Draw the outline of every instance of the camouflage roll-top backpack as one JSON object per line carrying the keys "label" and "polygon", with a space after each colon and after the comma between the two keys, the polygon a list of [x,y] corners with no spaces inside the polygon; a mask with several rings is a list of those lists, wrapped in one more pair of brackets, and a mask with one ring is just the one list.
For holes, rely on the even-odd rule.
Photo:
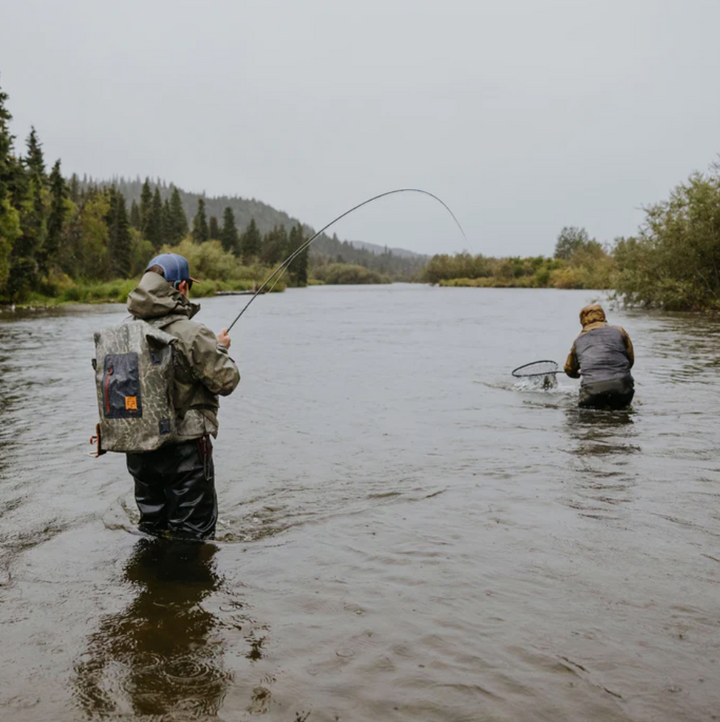
{"label": "camouflage roll-top backpack", "polygon": [[93,361],[100,418],[96,434],[90,443],[97,443],[97,457],[107,451],[124,452],[140,452],[151,451],[176,440],[176,413],[172,397],[175,357],[174,349],[177,339],[153,323],[131,318],[115,327],[95,333],[95,357]]}

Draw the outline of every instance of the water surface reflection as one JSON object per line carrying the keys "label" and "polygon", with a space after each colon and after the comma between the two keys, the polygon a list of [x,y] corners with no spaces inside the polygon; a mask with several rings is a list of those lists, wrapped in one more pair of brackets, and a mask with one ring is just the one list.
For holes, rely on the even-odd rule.
{"label": "water surface reflection", "polygon": [[571,441],[570,452],[572,456],[571,465],[574,473],[568,476],[571,492],[568,504],[579,511],[582,516],[603,519],[613,518],[617,520],[621,516],[619,507],[634,500],[633,489],[637,483],[638,473],[632,462],[632,456],[643,451],[637,442],[638,431],[635,427],[633,410],[610,411],[581,408],[569,405],[565,412],[565,429]]}
{"label": "water surface reflection", "polygon": [[124,569],[123,580],[134,588],[135,598],[120,612],[106,617],[89,639],[87,651],[75,667],[74,690],[77,701],[91,719],[132,710],[135,715],[161,716],[167,713],[182,711],[184,720],[214,716],[221,707],[231,675],[223,668],[224,642],[214,634],[218,622],[200,603],[220,585],[213,558],[218,548],[212,545],[140,539]]}

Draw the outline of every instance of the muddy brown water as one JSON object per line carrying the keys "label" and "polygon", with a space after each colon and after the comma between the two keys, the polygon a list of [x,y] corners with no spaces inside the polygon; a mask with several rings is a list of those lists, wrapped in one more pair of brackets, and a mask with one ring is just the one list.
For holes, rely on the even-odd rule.
{"label": "muddy brown water", "polygon": [[[217,544],[189,546],[153,543],[134,533],[135,509],[123,456],[110,454],[97,460],[85,456],[96,413],[91,365],[93,331],[123,319],[122,307],[108,306],[41,314],[0,314],[0,720],[15,722],[90,720],[247,720],[326,721],[720,720],[720,323],[692,316],[616,311],[610,317],[627,328],[636,346],[636,402],[628,413],[579,412],[576,382],[562,377],[556,391],[513,384],[511,368],[542,357],[562,362],[578,329],[577,310],[598,295],[581,291],[450,289],[398,285],[385,287],[310,288],[260,298],[235,328],[233,352],[244,377],[236,394],[223,401],[215,450],[221,518]],[[200,319],[217,330],[232,320],[243,299],[206,299]]]}

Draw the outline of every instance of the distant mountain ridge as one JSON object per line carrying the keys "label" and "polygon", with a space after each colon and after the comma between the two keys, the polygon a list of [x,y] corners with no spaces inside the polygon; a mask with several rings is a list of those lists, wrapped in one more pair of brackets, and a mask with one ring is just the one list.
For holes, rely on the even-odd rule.
{"label": "distant mountain ridge", "polygon": [[430,256],[405,249],[394,247],[381,246],[381,245],[355,240],[351,240],[350,243],[356,248],[367,250],[376,255],[387,253],[390,253],[401,258],[406,258],[429,259]]}

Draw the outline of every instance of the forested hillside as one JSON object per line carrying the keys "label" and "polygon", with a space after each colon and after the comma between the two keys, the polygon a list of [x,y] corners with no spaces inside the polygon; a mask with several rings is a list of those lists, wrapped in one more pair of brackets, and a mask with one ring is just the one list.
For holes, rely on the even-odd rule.
{"label": "forested hillside", "polygon": [[[427,257],[400,249],[389,249],[373,244],[359,242],[360,248],[347,241],[340,241],[335,233],[332,237],[323,234],[310,247],[310,269],[335,263],[361,266],[389,280],[414,280],[427,261]],[[289,228],[301,224],[299,220],[258,200],[227,196],[211,197],[177,188],[177,194],[187,217],[192,219],[197,212],[199,200],[203,199],[206,214],[211,224],[213,216],[219,224],[227,209],[231,208],[237,227],[245,229],[253,220],[262,235],[284,227]],[[94,185],[114,185],[125,197],[129,204],[141,204],[145,182],[138,178],[131,180],[120,177],[107,181],[95,181],[85,178],[80,185],[88,188]],[[159,179],[153,184],[159,191],[160,199],[164,202],[171,197],[176,187]],[[305,235],[309,238],[315,231],[311,226],[302,224]]]}
{"label": "forested hillside", "polygon": [[[204,198],[206,215],[210,218],[222,219],[226,207],[231,209],[238,227],[242,229],[248,226],[253,218],[261,234],[269,232],[275,227],[285,226],[289,228],[298,224],[299,220],[258,200],[224,196],[211,197],[200,193],[187,192],[178,187],[179,197],[187,217],[192,218],[197,211],[199,198]],[[136,203],[140,205],[144,181],[138,177],[132,180],[120,177],[101,181],[86,178],[81,185],[114,185],[127,199],[128,204]],[[150,182],[153,187],[157,187],[162,201],[170,197],[175,186],[159,179]],[[306,232],[310,230],[309,226],[305,228]]]}

